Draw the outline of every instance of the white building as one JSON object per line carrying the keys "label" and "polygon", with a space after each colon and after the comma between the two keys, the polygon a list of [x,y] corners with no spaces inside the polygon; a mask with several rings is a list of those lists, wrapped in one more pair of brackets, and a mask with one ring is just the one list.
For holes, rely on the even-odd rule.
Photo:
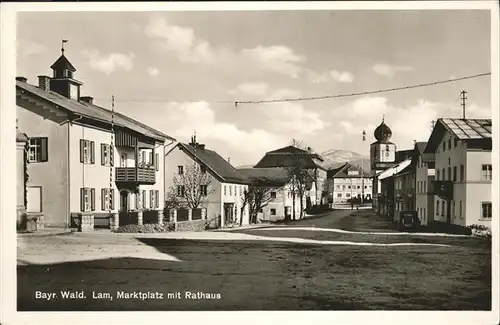
{"label": "white building", "polygon": [[372,174],[364,173],[360,167],[354,166],[348,163],[346,163],[338,168],[334,169],[328,171],[328,182],[329,200],[335,207],[335,205],[347,203],[348,200],[352,198],[358,198],[363,197],[363,201],[370,201],[372,198]]}
{"label": "white building", "polygon": [[[242,224],[244,225],[249,223],[248,207],[241,209],[243,204],[244,191],[248,189],[249,180],[242,175],[226,160],[214,151],[206,149],[205,145],[197,143],[194,137],[189,144],[183,143],[178,143],[165,155],[165,184],[170,187],[167,191],[176,191],[179,201],[183,201],[184,193],[186,189],[182,187],[190,185],[184,185],[174,184],[174,178],[178,175],[182,175],[188,172],[193,165],[200,168],[200,173],[208,173],[211,181],[209,185],[201,190],[206,197],[202,201],[200,207],[207,209],[206,217],[212,226],[223,227],[232,224],[240,224],[240,218],[243,218]],[[199,184],[200,187],[205,185]]]}
{"label": "white building", "polygon": [[492,156],[491,119],[462,119],[440,118],[436,123],[428,142],[424,153],[435,153],[435,188],[434,205],[435,209],[434,220],[442,223],[464,226],[475,224],[485,225],[491,228],[492,208],[491,186],[492,182]]}
{"label": "white building", "polygon": [[433,222],[434,218],[434,192],[433,188],[435,175],[435,155],[432,153],[424,153],[427,142],[417,142],[415,146],[415,150],[414,163],[416,163],[416,207],[417,213],[422,225],[427,225]]}

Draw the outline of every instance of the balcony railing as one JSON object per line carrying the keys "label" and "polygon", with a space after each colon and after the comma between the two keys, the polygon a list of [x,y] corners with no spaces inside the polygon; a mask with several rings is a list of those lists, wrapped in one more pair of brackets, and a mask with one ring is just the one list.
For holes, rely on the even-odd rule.
{"label": "balcony railing", "polygon": [[135,167],[116,167],[115,180],[117,182],[127,182],[143,184],[155,184],[155,168]]}

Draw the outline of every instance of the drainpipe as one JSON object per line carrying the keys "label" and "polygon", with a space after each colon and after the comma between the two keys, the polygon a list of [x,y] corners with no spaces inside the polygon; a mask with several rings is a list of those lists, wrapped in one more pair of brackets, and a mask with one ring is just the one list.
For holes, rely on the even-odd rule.
{"label": "drainpipe", "polygon": [[[162,159],[163,165],[163,191],[163,199],[162,199],[165,205],[165,197],[167,189],[167,185],[165,181],[165,166],[166,168],[165,157],[166,148],[175,142],[177,141],[175,140],[170,140],[170,143],[162,145],[164,150]],[[164,218],[167,217],[168,219],[168,216],[164,216]]]}
{"label": "drainpipe", "polygon": [[71,221],[71,198],[70,175],[71,177],[70,170],[71,162],[70,157],[71,159],[70,152],[70,131],[71,123],[75,121],[81,120],[84,116],[80,116],[74,119],[68,119],[62,123],[67,123],[68,127],[67,139],[68,145],[67,149],[68,155],[67,177],[67,192],[68,196],[67,201],[67,219],[66,221],[67,225],[67,229],[70,229]]}

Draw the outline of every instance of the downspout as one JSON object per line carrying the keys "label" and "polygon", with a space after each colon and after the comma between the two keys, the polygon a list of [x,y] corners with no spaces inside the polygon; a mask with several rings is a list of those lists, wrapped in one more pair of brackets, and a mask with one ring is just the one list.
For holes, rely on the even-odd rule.
{"label": "downspout", "polygon": [[[175,142],[177,141],[175,140],[170,140],[170,143],[166,144],[163,145],[163,149],[164,148],[162,160],[163,164],[163,176],[162,174],[163,180],[163,203],[163,209],[165,209],[165,198],[167,191],[167,185],[165,179],[166,164],[165,162],[166,152],[166,148]],[[168,219],[168,216],[164,216],[164,218],[167,217]]]}
{"label": "downspout", "polygon": [[67,123],[68,127],[67,140],[68,147],[67,148],[68,157],[67,172],[67,195],[68,193],[67,202],[67,219],[66,221],[67,225],[67,229],[70,229],[71,221],[71,197],[70,176],[71,176],[70,172],[71,160],[70,149],[71,145],[70,140],[71,122],[77,121],[83,118],[83,116],[79,116],[78,118],[73,119],[69,119],[62,123]]}

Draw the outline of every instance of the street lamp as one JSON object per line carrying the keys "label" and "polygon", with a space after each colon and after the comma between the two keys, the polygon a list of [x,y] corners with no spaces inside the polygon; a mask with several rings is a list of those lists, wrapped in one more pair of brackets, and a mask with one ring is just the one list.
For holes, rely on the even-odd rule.
{"label": "street lamp", "polygon": [[364,168],[363,151],[364,143],[366,139],[366,133],[364,129],[362,132],[362,146],[361,150],[362,162],[361,181],[361,190],[362,188],[361,195],[361,204],[363,204],[364,196]]}

